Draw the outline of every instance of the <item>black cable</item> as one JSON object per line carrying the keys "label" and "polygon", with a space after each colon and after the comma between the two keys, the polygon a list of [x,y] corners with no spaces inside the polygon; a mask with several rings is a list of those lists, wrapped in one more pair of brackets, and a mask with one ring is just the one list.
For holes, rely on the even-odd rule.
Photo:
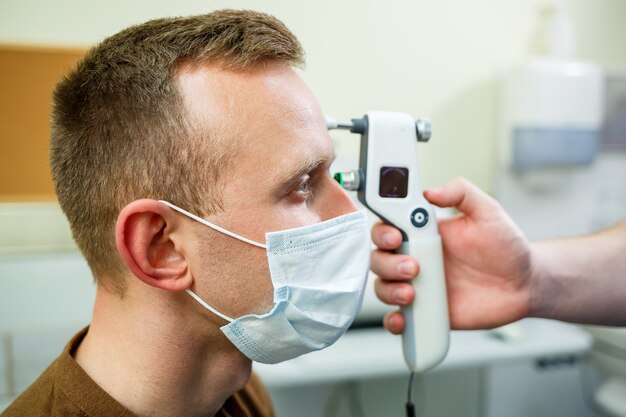
{"label": "black cable", "polygon": [[406,417],[414,417],[416,416],[415,411],[415,407],[412,401],[412,390],[413,382],[415,374],[414,372],[411,372],[409,379],[408,386],[407,398],[406,407]]}

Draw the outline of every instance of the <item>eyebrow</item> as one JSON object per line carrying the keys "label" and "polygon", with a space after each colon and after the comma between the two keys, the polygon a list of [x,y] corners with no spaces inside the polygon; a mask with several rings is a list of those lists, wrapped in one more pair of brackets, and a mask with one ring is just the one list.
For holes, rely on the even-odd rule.
{"label": "eyebrow", "polygon": [[287,178],[280,184],[280,190],[288,187],[300,179],[304,175],[312,171],[329,162],[333,162],[337,156],[333,153],[332,159],[325,157],[320,157],[308,159],[302,161],[293,168],[283,177]]}

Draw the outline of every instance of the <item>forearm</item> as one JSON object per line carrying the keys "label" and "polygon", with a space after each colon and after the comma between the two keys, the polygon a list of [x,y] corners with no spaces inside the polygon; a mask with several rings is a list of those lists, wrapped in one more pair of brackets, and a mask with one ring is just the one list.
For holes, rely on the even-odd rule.
{"label": "forearm", "polygon": [[586,236],[552,241],[537,242],[532,244],[532,254],[533,272],[531,284],[530,316],[548,318],[578,323],[622,326],[626,326],[626,222],[622,222],[612,228]]}

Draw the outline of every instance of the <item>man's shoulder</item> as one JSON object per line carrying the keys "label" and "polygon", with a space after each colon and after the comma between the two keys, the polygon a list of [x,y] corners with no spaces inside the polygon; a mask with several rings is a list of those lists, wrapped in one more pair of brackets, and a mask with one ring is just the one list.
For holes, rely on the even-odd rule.
{"label": "man's shoulder", "polygon": [[132,416],[132,414],[104,392],[80,367],[73,358],[72,354],[85,336],[88,328],[84,328],[70,340],[61,354],[40,376],[35,382],[31,385],[2,413],[1,417],[35,417],[42,416],[61,417],[114,416]]}
{"label": "man's shoulder", "polygon": [[[98,386],[78,365],[71,354],[73,350],[80,342],[86,333],[86,329],[80,332],[70,341],[61,355],[2,413],[0,417],[29,417],[48,416],[55,417],[120,416],[129,417],[134,415],[118,403]],[[228,399],[216,416],[223,417],[274,417],[272,403],[268,393],[254,372],[245,387]]]}
{"label": "man's shoulder", "polygon": [[58,387],[56,383],[57,379],[58,358],[44,371],[36,381],[32,384],[2,413],[1,417],[22,417],[53,416],[83,416],[81,412],[65,395]]}

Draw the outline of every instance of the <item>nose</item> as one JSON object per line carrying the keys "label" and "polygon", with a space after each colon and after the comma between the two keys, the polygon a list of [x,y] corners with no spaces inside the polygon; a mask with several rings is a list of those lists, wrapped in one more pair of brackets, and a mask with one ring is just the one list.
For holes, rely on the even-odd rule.
{"label": "nose", "polygon": [[322,220],[326,220],[356,211],[358,208],[346,190],[344,190],[338,182],[331,178],[330,177],[328,183],[329,190],[327,199],[325,199],[322,216]]}

